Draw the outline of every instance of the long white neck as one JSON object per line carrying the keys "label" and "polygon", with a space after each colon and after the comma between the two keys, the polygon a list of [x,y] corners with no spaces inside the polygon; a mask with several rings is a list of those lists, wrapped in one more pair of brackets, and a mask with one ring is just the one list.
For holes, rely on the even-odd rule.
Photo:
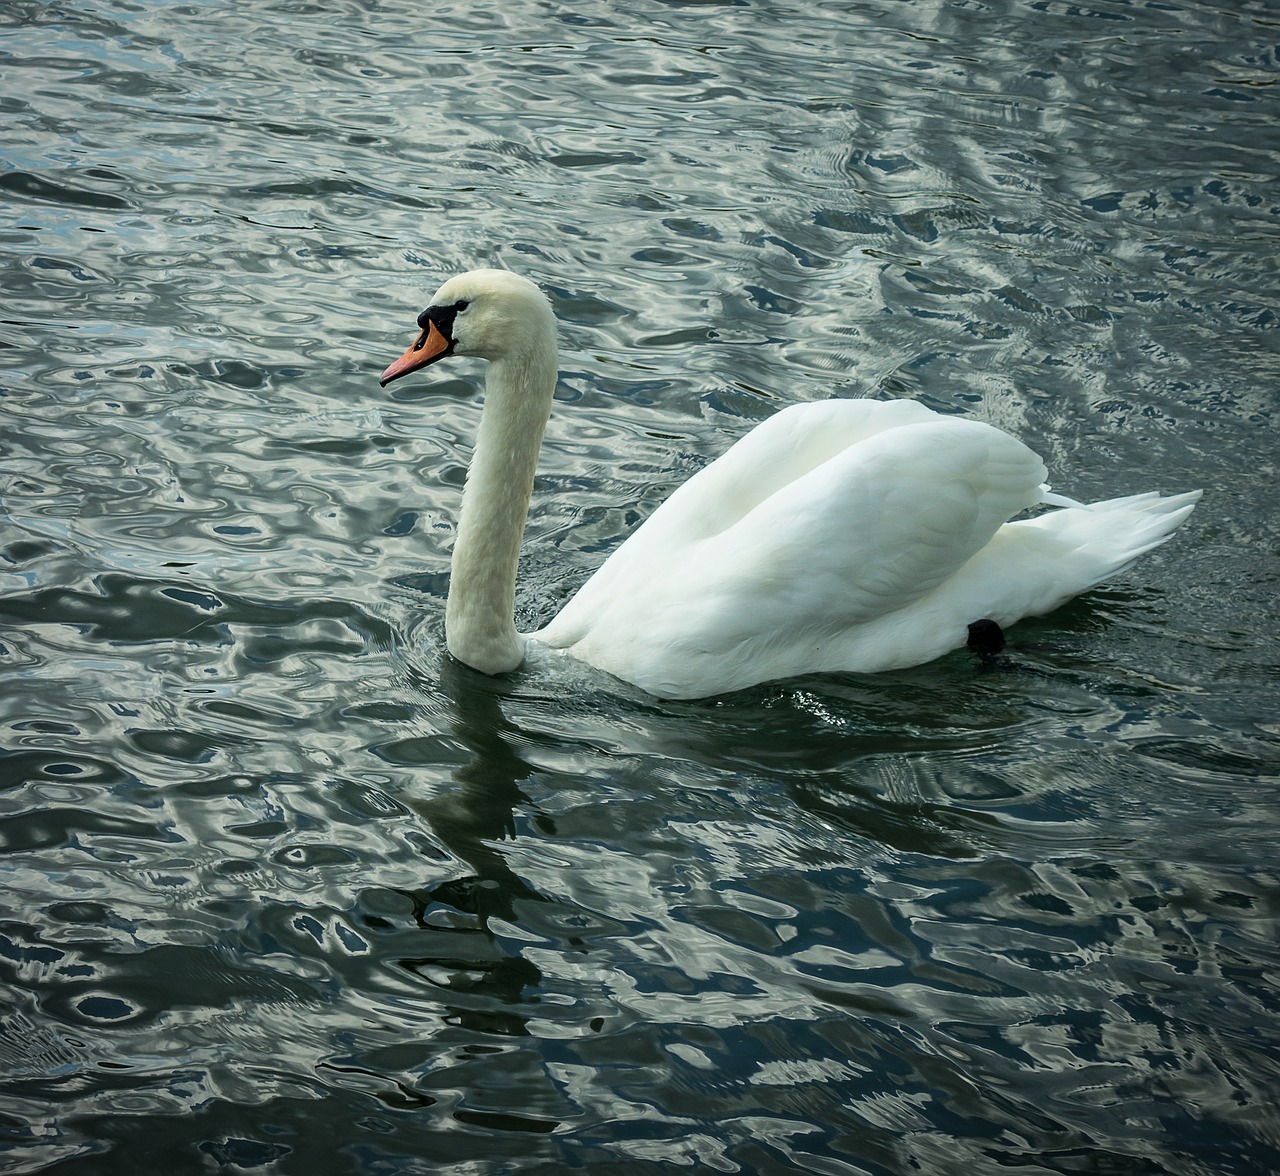
{"label": "long white neck", "polygon": [[492,358],[487,373],[485,403],[472,461],[469,468],[453,555],[450,588],[446,611],[446,637],[449,650],[459,660],[490,675],[515,669],[524,657],[524,639],[514,628],[514,603],[519,554],[544,429],[551,410],[556,378],[554,327],[548,339],[533,340],[521,353]]}

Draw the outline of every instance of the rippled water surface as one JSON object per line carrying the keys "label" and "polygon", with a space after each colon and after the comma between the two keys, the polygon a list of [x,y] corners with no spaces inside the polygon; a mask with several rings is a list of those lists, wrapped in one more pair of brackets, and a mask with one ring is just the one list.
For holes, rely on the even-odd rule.
{"label": "rippled water surface", "polygon": [[[1273,2],[926,0],[443,4],[11,0],[0,12],[3,530],[0,534],[0,1148],[4,1172],[543,1173],[1268,1173],[1280,1169],[1275,438],[1279,10]],[[464,360],[379,390],[376,373],[405,346],[429,294],[450,272],[485,264],[517,269],[545,285],[562,322],[562,378],[528,528],[518,606],[522,625],[544,621],[674,485],[780,406],[835,396],[908,397],[1005,426],[1047,456],[1056,488],[1082,498],[1205,487],[1207,497],[1177,539],[1102,590],[1012,632],[1012,670],[980,674],[967,654],[883,677],[819,676],[698,703],[658,704],[604,678],[540,668],[489,681],[441,656],[448,559],[483,373]]]}

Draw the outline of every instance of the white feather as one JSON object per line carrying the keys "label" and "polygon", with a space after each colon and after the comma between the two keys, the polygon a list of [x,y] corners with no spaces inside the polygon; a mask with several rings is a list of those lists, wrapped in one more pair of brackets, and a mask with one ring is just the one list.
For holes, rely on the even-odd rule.
{"label": "white feather", "polygon": [[[1166,498],[1150,493],[1086,506],[1048,491],[1043,461],[1022,443],[989,425],[939,414],[910,401],[834,400],[788,407],[760,425],[677,490],[598,570],[548,626],[522,639],[515,633],[511,610],[519,545],[539,443],[554,391],[554,322],[536,286],[504,271],[476,271],[445,283],[432,305],[470,304],[454,323],[454,351],[491,359],[484,417],[465,497],[449,604],[449,646],[461,660],[492,673],[519,665],[526,639],[573,656],[664,698],[700,697],[814,671],[871,672],[920,664],[965,644],[968,624],[983,617],[1007,626],[1023,616],[1045,613],[1117,572],[1169,537],[1195,506],[1199,491]],[[1013,523],[1015,515],[1043,503],[1065,508]]]}

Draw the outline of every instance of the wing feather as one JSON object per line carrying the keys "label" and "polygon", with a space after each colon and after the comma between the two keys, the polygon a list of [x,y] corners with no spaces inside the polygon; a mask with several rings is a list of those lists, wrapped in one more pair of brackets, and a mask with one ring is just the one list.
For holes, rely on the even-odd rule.
{"label": "wing feather", "polygon": [[772,623],[784,629],[817,626],[832,630],[860,623],[912,603],[950,576],[988,542],[1002,523],[1038,501],[1045,468],[1037,455],[1012,437],[979,422],[934,416],[930,420],[886,431],[855,444],[768,497],[731,528],[688,553],[707,567],[706,595],[731,601],[727,614],[763,597],[752,588],[762,580],[773,581],[772,601],[779,611]]}
{"label": "wing feather", "polygon": [[983,423],[936,414],[913,402],[834,401],[783,410],[682,486],[598,571],[539,638],[662,695],[696,694],[701,681],[732,682],[736,666],[752,667],[752,680],[801,672],[806,655],[850,629],[909,606],[941,584],[987,544],[1001,524],[1040,500],[1045,468],[1039,457],[1017,440]]}

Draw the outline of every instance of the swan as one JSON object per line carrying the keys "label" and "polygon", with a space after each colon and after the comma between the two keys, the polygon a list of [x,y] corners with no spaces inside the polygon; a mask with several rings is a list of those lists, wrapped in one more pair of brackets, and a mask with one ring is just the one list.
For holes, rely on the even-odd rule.
{"label": "swan", "polygon": [[[457,527],[446,612],[446,646],[456,659],[488,675],[515,670],[532,644],[576,658],[663,699],[697,698],[815,671],[876,672],[918,665],[965,645],[971,624],[982,620],[1006,627],[1024,616],[1044,614],[1127,567],[1137,557],[1167,540],[1193,509],[1201,491],[1163,497],[1153,492],[1084,505],[1048,492],[1045,463],[1020,441],[985,423],[936,413],[913,401],[830,400],[789,406],[766,420],[676,490],[607,560],[545,628],[521,635],[513,623],[517,565],[538,456],[557,381],[556,323],[549,302],[534,282],[506,270],[480,269],[448,279],[418,318],[417,339],[381,375],[382,386],[451,355],[488,360],[484,402]],[[1013,516],[1042,504],[1059,508],[1013,523]]]}

